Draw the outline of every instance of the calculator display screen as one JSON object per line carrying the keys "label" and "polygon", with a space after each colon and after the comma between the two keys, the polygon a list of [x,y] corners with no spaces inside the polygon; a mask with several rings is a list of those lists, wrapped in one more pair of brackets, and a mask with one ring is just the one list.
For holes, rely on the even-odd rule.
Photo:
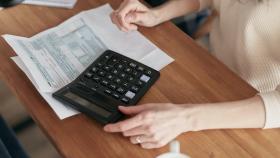
{"label": "calculator display screen", "polygon": [[84,107],[89,109],[99,114],[104,117],[108,118],[111,114],[110,112],[96,105],[81,97],[73,93],[68,91],[68,92],[64,94],[64,96],[73,101]]}

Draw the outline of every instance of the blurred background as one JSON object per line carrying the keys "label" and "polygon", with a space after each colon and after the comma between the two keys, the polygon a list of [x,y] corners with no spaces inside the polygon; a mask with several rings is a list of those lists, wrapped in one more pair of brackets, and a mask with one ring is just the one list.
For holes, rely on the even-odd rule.
{"label": "blurred background", "polygon": [[1,79],[0,80],[0,113],[8,124],[15,132],[20,142],[27,153],[31,158],[61,158],[55,149],[51,144],[44,134],[42,132],[33,122],[29,117],[27,113],[24,108],[18,101]]}

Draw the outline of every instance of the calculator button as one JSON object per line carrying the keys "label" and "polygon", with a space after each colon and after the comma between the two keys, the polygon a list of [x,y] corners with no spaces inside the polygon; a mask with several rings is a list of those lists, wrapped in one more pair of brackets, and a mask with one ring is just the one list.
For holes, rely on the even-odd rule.
{"label": "calculator button", "polygon": [[115,93],[113,93],[112,96],[117,99],[121,98],[119,97],[121,96]]}
{"label": "calculator button", "polygon": [[90,88],[92,91],[96,91],[98,90],[94,87]]}
{"label": "calculator button", "polygon": [[108,55],[108,54],[103,57],[108,60],[109,58],[110,60],[111,55]]}
{"label": "calculator button", "polygon": [[116,91],[122,94],[125,92],[124,88],[120,87],[116,90]]}
{"label": "calculator button", "polygon": [[106,76],[107,79],[112,80],[114,78],[113,75],[110,74]]}
{"label": "calculator button", "polygon": [[114,80],[115,83],[120,84],[121,83],[121,79],[117,78]]}
{"label": "calculator button", "polygon": [[118,59],[114,57],[112,57],[108,62],[108,64],[114,65],[115,64],[118,62]]}
{"label": "calculator button", "polygon": [[136,71],[132,71],[134,72],[132,74],[137,77],[140,73]]}
{"label": "calculator button", "polygon": [[84,86],[86,86],[86,83],[82,81],[79,81],[76,83]]}
{"label": "calculator button", "polygon": [[97,82],[99,82],[101,78],[97,76],[94,76],[92,79]]}
{"label": "calculator button", "polygon": [[125,97],[121,99],[122,102],[126,104],[130,103],[129,102],[129,99],[126,97]]}
{"label": "calculator button", "polygon": [[110,84],[109,87],[110,88],[113,90],[115,90],[117,86],[114,84]]}
{"label": "calculator button", "polygon": [[134,63],[130,63],[129,66],[133,68],[136,68],[137,65]]}
{"label": "calculator button", "polygon": [[98,67],[102,67],[104,65],[100,62],[96,64]]}
{"label": "calculator button", "polygon": [[96,67],[94,67],[90,70],[94,73],[96,73],[98,70],[98,68]]}
{"label": "calculator button", "polygon": [[150,79],[150,77],[145,75],[142,75],[140,78],[140,80],[144,82],[148,82]]}
{"label": "calculator button", "polygon": [[92,78],[93,76],[93,74],[89,72],[88,71],[85,75],[86,78]]}
{"label": "calculator button", "polygon": [[98,72],[98,75],[104,77],[106,74],[106,72],[101,70]]}
{"label": "calculator button", "polygon": [[110,66],[105,66],[102,68],[106,71],[109,71],[113,68]]}
{"label": "calculator button", "polygon": [[127,82],[124,82],[122,85],[127,88],[129,85]]}
{"label": "calculator button", "polygon": [[119,73],[119,71],[115,69],[112,71],[113,74],[118,75]]}
{"label": "calculator button", "polygon": [[123,64],[127,64],[129,62],[127,60],[123,60],[121,61]]}
{"label": "calculator button", "polygon": [[151,70],[147,70],[146,72],[145,70],[145,74],[149,76],[153,75],[152,74],[152,71]]}
{"label": "calculator button", "polygon": [[105,93],[110,95],[112,92],[111,90],[107,89],[104,91]]}
{"label": "calculator button", "polygon": [[126,78],[128,76],[124,73],[121,73],[120,76],[122,78]]}
{"label": "calculator button", "polygon": [[91,90],[96,91],[98,91],[96,90],[100,87],[98,85],[94,85],[96,86],[91,87]]}
{"label": "calculator button", "polygon": [[110,83],[108,81],[104,80],[102,80],[101,83],[102,85],[106,86]]}
{"label": "calculator button", "polygon": [[117,64],[116,67],[118,69],[123,69],[125,67],[121,64]]}
{"label": "calculator button", "polygon": [[130,78],[129,76],[127,80],[131,82],[132,80],[133,82],[134,78],[130,76]]}
{"label": "calculator button", "polygon": [[139,87],[135,86],[133,86],[132,85],[131,90],[136,93],[137,92],[139,91]]}
{"label": "calculator button", "polygon": [[130,91],[127,91],[125,95],[127,97],[131,99],[135,96],[135,93]]}
{"label": "calculator button", "polygon": [[141,85],[142,87],[144,83],[142,81],[138,81],[137,80],[136,85],[141,87]]}
{"label": "calculator button", "polygon": [[107,62],[111,57],[111,55],[110,54],[106,54],[101,60],[103,62]]}
{"label": "calculator button", "polygon": [[132,69],[128,67],[129,68],[125,68],[124,71],[124,72],[131,73],[132,71]]}
{"label": "calculator button", "polygon": [[112,61],[113,62],[117,62],[119,60],[117,58],[113,58]]}
{"label": "calculator button", "polygon": [[138,66],[137,69],[137,70],[142,72],[143,70],[144,72],[144,68],[142,66]]}

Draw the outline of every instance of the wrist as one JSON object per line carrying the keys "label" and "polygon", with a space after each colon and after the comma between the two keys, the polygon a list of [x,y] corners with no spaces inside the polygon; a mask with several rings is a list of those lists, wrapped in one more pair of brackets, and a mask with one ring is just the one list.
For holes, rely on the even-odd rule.
{"label": "wrist", "polygon": [[218,104],[194,104],[190,105],[185,105],[184,116],[187,127],[186,131],[198,131],[212,129],[217,129],[223,127],[225,123],[229,123],[228,122],[224,122],[223,119],[224,117],[225,119],[226,115],[224,115],[224,109],[219,106],[216,105]]}
{"label": "wrist", "polygon": [[203,106],[191,104],[183,104],[182,107],[183,107],[181,115],[182,117],[183,127],[185,127],[184,132],[191,131],[199,131],[204,129],[203,124],[204,124],[203,121],[202,117],[203,113]]}
{"label": "wrist", "polygon": [[154,26],[159,24],[163,22],[163,16],[162,12],[160,8],[153,8],[152,7],[151,12],[154,17]]}
{"label": "wrist", "polygon": [[262,101],[259,97],[254,97],[243,100],[229,102],[215,103],[204,104],[188,105],[185,109],[185,118],[187,122],[186,126],[187,125],[191,128],[187,131],[196,131],[212,129],[222,129],[245,128],[262,128],[264,125],[265,117],[265,113]]}

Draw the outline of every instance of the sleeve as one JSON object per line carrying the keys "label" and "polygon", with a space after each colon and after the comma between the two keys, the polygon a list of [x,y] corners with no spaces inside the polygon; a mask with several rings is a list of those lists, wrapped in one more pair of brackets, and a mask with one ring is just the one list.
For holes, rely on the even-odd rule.
{"label": "sleeve", "polygon": [[259,93],[259,97],[260,95],[264,103],[265,111],[265,124],[264,129],[272,128],[276,128],[280,127],[280,86],[279,84],[275,91],[272,91],[263,93]]}
{"label": "sleeve", "polygon": [[202,10],[208,8],[212,8],[213,4],[213,1],[215,0],[199,0],[200,5],[200,9],[198,10]]}

